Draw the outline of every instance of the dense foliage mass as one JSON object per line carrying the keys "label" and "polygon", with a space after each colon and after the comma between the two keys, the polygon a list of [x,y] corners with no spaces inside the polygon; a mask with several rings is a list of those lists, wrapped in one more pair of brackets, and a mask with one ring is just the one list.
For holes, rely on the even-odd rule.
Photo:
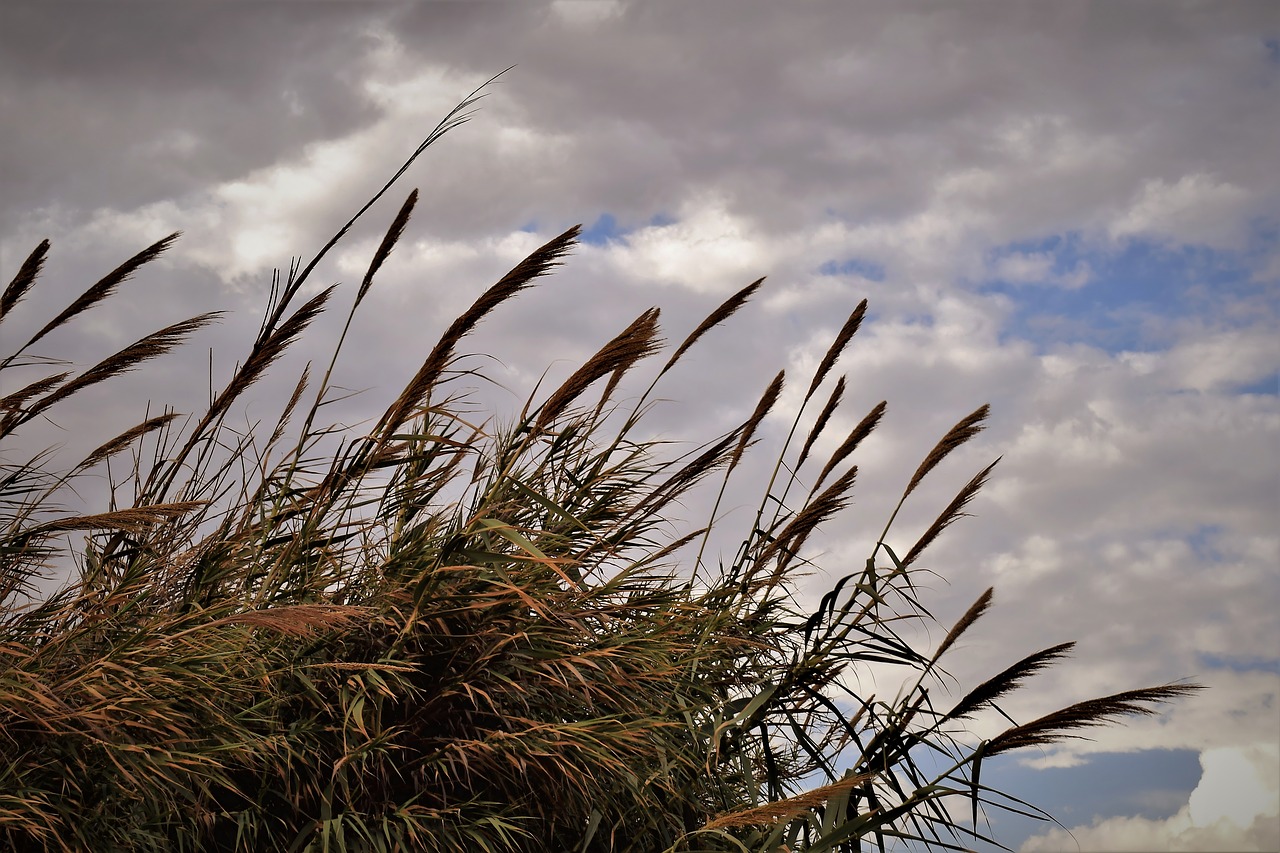
{"label": "dense foliage mass", "polygon": [[[0,848],[19,850],[827,851],[890,847],[904,838],[955,850],[982,832],[979,805],[1030,809],[980,784],[983,758],[1055,740],[1186,693],[1188,685],[1165,685],[1082,702],[978,742],[965,737],[965,722],[1067,652],[1069,643],[1030,654],[943,709],[929,699],[941,657],[990,605],[988,590],[931,651],[914,648],[899,635],[901,622],[928,617],[911,584],[915,561],[976,494],[993,468],[980,471],[901,557],[882,538],[859,572],[837,579],[815,609],[800,606],[794,589],[806,539],[845,505],[856,478],[849,456],[882,419],[884,403],[862,418],[821,465],[811,455],[841,402],[845,381],[826,382],[864,317],[865,301],[854,309],[812,377],[755,519],[734,559],[710,567],[702,560],[707,530],[671,533],[671,508],[697,484],[732,478],[784,385],[779,373],[742,425],[673,459],[663,445],[634,438],[649,394],[625,406],[614,400],[621,379],[660,352],[656,309],[645,311],[555,389],[506,421],[476,419],[450,390],[462,341],[482,319],[559,264],[578,235],[573,228],[530,254],[452,323],[375,425],[347,435],[316,421],[331,390],[327,371],[313,393],[306,372],[271,429],[244,435],[226,425],[227,414],[332,299],[332,287],[295,306],[305,281],[355,218],[310,262],[277,282],[257,339],[205,413],[184,422],[168,410],[107,441],[69,470],[52,471],[48,456],[2,462],[0,493]],[[165,354],[213,318],[205,314],[167,326],[83,371],[42,375],[0,396],[0,440],[8,439],[73,395]],[[174,241],[165,237],[100,280],[0,363],[14,377],[43,363],[32,349],[50,332],[89,312]],[[111,509],[69,517],[56,511],[63,488],[129,452],[134,464]],[[982,429],[986,406],[959,420],[912,475],[897,508],[944,457]],[[656,370],[658,379],[754,294],[756,281],[715,309]],[[892,701],[859,695],[852,676],[867,665],[903,667],[906,687]],[[50,244],[34,250],[0,297],[1,322],[36,282]],[[409,219],[416,191],[397,214],[352,301],[354,314]],[[53,595],[32,590],[71,553],[76,574]],[[972,823],[943,806],[944,798],[969,799]],[[413,156],[466,116],[455,112]]]}

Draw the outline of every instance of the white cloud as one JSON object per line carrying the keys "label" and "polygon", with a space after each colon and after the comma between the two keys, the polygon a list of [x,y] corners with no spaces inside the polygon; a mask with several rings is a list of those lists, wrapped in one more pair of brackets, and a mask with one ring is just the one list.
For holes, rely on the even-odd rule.
{"label": "white cloud", "polygon": [[1185,174],[1175,182],[1158,179],[1148,180],[1136,194],[1128,208],[1113,221],[1109,230],[1113,237],[1143,236],[1222,248],[1236,248],[1242,245],[1245,234],[1246,219],[1252,212],[1253,192],[1205,173]]}
{"label": "white cloud", "polygon": [[1201,754],[1202,777],[1186,804],[1170,818],[1159,820],[1137,817],[1113,817],[1071,828],[1069,833],[1059,828],[1029,839],[1020,846],[1021,853],[1057,853],[1071,849],[1145,853],[1152,851],[1222,851],[1228,853],[1280,850],[1280,746],[1270,741],[1242,747],[1207,750]]}
{"label": "white cloud", "polygon": [[1037,284],[1058,286],[1068,290],[1076,290],[1088,284],[1092,278],[1092,271],[1087,263],[1079,262],[1069,271],[1058,271],[1054,270],[1055,260],[1052,254],[1047,252],[1033,252],[1029,253],[1013,253],[999,257],[991,266],[990,272],[993,278],[1014,284]]}
{"label": "white cloud", "polygon": [[701,293],[726,293],[770,269],[774,261],[766,248],[770,241],[747,221],[729,211],[721,199],[700,198],[687,201],[682,207],[678,220],[672,223],[647,226],[627,235],[625,243],[611,251],[611,260],[618,272],[632,278],[664,284],[673,283]]}

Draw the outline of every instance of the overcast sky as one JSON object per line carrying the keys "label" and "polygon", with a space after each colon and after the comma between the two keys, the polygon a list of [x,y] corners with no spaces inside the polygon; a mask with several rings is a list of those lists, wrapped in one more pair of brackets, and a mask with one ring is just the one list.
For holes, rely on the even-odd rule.
{"label": "overcast sky", "polygon": [[[677,341],[726,295],[765,274],[765,290],[671,375],[652,425],[670,439],[701,441],[743,418],[779,367],[794,378],[783,404],[794,404],[833,333],[860,298],[870,300],[869,319],[839,365],[850,386],[835,438],[883,398],[890,406],[880,432],[862,447],[855,503],[819,543],[832,577],[859,565],[919,459],[950,425],[985,401],[994,405],[990,428],[925,481],[895,529],[905,548],[975,470],[1003,455],[990,486],[922,562],[936,572],[925,601],[946,624],[992,583],[997,605],[950,657],[965,687],[1035,649],[1079,639],[1076,658],[1039,678],[1006,709],[1023,721],[1084,697],[1192,677],[1211,687],[1164,715],[1001,765],[991,784],[1009,786],[1059,817],[1076,839],[992,815],[1000,839],[1034,850],[1267,850],[1280,848],[1280,536],[1280,168],[1280,7],[1273,3],[894,3],[230,3],[6,3],[0,12],[0,273],[6,281],[41,237],[54,244],[45,277],[3,330],[3,349],[129,255],[176,229],[184,238],[107,307],[49,339],[50,352],[87,364],[158,326],[205,309],[232,311],[170,364],[157,364],[23,436],[32,447],[93,441],[135,423],[147,402],[199,409],[211,369],[225,377],[256,330],[272,269],[314,252],[467,92],[510,65],[473,119],[430,149],[315,279],[356,284],[387,223],[412,186],[423,201],[357,319],[337,381],[362,393],[342,410],[353,421],[376,413],[410,376],[444,325],[523,254],[576,222],[588,236],[563,269],[495,314],[472,341],[517,407],[545,369],[564,374],[649,305],[661,305],[665,337]],[[789,420],[767,421],[762,456],[782,438]],[[269,399],[251,405],[250,418],[274,412]],[[334,326],[318,326],[315,358]]]}

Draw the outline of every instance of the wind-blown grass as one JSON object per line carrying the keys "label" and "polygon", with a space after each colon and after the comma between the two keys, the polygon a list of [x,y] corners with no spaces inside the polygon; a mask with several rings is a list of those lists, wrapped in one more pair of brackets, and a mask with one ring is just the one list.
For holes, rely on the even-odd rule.
{"label": "wind-blown grass", "polygon": [[[635,438],[648,394],[626,410],[611,398],[623,373],[641,370],[661,347],[655,307],[610,339],[557,389],[516,414],[474,423],[450,388],[462,338],[564,260],[579,232],[573,228],[533,252],[453,322],[373,427],[324,455],[317,448],[337,431],[316,421],[330,390],[327,371],[314,391],[306,371],[261,445],[223,426],[227,414],[333,301],[332,287],[293,308],[303,280],[353,223],[353,217],[309,264],[276,281],[258,336],[223,388],[185,433],[167,410],[108,440],[63,474],[44,455],[0,469],[0,846],[16,850],[822,851],[888,847],[900,838],[956,850],[980,835],[979,806],[1012,807],[979,781],[983,756],[1056,741],[1188,693],[1192,685],[1164,685],[1082,702],[976,742],[960,724],[1065,655],[1069,643],[1029,655],[968,693],[948,712],[934,710],[929,690],[943,654],[992,604],[987,590],[931,654],[902,640],[897,622],[928,618],[910,586],[911,565],[977,494],[992,466],[971,480],[900,561],[882,537],[860,572],[837,579],[814,610],[797,605],[795,578],[807,537],[846,506],[857,472],[846,460],[886,414],[879,404],[820,466],[803,503],[789,510],[774,490],[783,466],[803,480],[806,462],[844,395],[841,376],[796,453],[789,437],[735,560],[715,569],[683,556],[707,531],[670,532],[674,503],[702,482],[732,476],[783,388],[779,373],[744,424],[673,459],[664,445]],[[162,356],[213,318],[206,314],[166,326],[80,374],[54,373],[0,399],[0,441],[81,390]],[[111,510],[69,517],[57,514],[56,497],[77,478],[131,449],[135,465],[126,502]],[[46,332],[114,297],[122,281],[173,246],[172,235],[131,258],[48,321]],[[939,461],[982,429],[986,406],[961,420],[924,459],[889,518]],[[891,701],[858,694],[853,676],[870,664],[902,666],[909,688]],[[791,433],[865,318],[865,301],[854,310],[809,382]],[[354,313],[410,222],[416,190],[396,214],[355,295]],[[695,327],[656,376],[741,309],[761,284],[749,284]],[[0,298],[1,322],[36,284],[49,242],[37,247]],[[70,552],[78,573],[51,596],[28,594]],[[975,820],[967,826],[941,805],[945,798],[968,798]],[[409,159],[462,120],[467,101]],[[0,363],[10,370],[44,332]]]}

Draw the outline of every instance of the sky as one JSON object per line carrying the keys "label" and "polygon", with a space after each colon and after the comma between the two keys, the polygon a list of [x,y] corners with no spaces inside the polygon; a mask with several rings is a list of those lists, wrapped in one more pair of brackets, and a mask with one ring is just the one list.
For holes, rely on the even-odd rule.
{"label": "sky", "polygon": [[[767,275],[754,303],[704,340],[669,377],[650,425],[667,438],[696,444],[743,420],[778,368],[794,378],[760,436],[777,447],[814,368],[848,311],[866,297],[869,317],[838,365],[850,386],[825,450],[880,399],[890,404],[880,430],[860,448],[853,506],[826,528],[809,593],[861,563],[916,465],[950,425],[986,401],[994,407],[988,429],[946,461],[913,496],[893,530],[905,548],[976,470],[1002,457],[971,513],[927,551],[926,605],[948,625],[989,585],[996,604],[949,655],[958,683],[969,687],[1033,650],[1076,639],[1076,653],[1002,706],[1021,721],[1088,697],[1191,678],[1209,687],[1160,715],[992,764],[982,778],[1047,808],[1065,828],[990,815],[997,838],[1021,851],[1280,850],[1280,285],[1280,8],[1272,3],[563,2],[390,4],[358,2],[10,3],[0,8],[0,274],[7,281],[42,237],[53,243],[45,275],[0,333],[3,350],[128,256],[176,229],[183,239],[100,310],[49,338],[49,347],[84,366],[159,326],[207,309],[230,312],[185,349],[27,431],[26,446],[75,448],[135,424],[147,403],[199,410],[211,374],[226,376],[256,330],[273,269],[315,252],[464,96],[500,71],[471,120],[432,146],[317,274],[352,289],[404,196],[418,186],[423,200],[356,319],[336,380],[357,393],[336,410],[354,422],[382,411],[453,316],[528,251],[577,222],[587,233],[566,266],[490,318],[471,341],[513,412],[543,374],[560,378],[651,304],[660,306],[665,337],[676,342],[730,292]],[[329,318],[279,375],[323,354],[340,318]],[[246,419],[273,413],[270,398],[250,403]]]}

